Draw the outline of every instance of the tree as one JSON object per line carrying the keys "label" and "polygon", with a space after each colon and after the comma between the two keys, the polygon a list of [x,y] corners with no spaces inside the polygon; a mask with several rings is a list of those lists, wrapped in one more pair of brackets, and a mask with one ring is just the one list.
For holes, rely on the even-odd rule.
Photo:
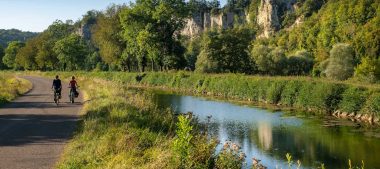
{"label": "tree", "polygon": [[354,52],[352,47],[348,44],[339,43],[339,44],[334,45],[330,52],[329,62],[325,71],[327,77],[333,79],[341,80],[345,80],[352,76],[354,71]]}
{"label": "tree", "polygon": [[197,71],[204,72],[215,72],[217,73],[221,72],[248,73],[253,73],[253,63],[250,58],[248,52],[248,46],[252,37],[252,33],[247,29],[239,29],[235,28],[235,29],[224,30],[220,32],[215,31],[206,33],[202,40],[202,46],[200,54],[198,59],[196,63],[196,67]]}
{"label": "tree", "polygon": [[17,65],[27,70],[35,70],[37,69],[37,65],[35,61],[35,60],[38,50],[36,44],[37,46],[37,38],[33,38],[26,43],[24,47],[20,48],[20,49],[16,56],[15,61]]}
{"label": "tree", "polygon": [[257,67],[260,72],[265,73],[269,72],[270,68],[270,62],[271,62],[268,57],[269,52],[270,54],[270,50],[267,46],[263,45],[257,45],[253,47],[251,51],[251,57],[254,62],[255,62]]}
{"label": "tree", "polygon": [[368,57],[365,57],[361,59],[361,63],[356,67],[355,72],[355,77],[360,80],[362,81],[371,82],[373,83],[380,80],[380,59],[376,59]]}
{"label": "tree", "polygon": [[2,46],[0,46],[0,70],[5,69],[5,65],[3,63],[2,59],[4,55],[4,50]]}
{"label": "tree", "polygon": [[58,57],[56,53],[54,51],[54,46],[56,42],[68,36],[74,31],[74,27],[73,22],[69,20],[64,23],[63,21],[57,20],[50,25],[47,30],[46,30],[40,34],[33,40],[37,49],[37,53],[35,56],[35,61],[38,67],[38,69],[45,70],[55,70],[59,69],[58,61]]}
{"label": "tree", "polygon": [[94,51],[96,52],[89,52],[86,57],[84,63],[84,69],[87,70],[95,70],[93,69],[103,70],[104,68],[104,64],[102,64],[101,58],[98,52]]}
{"label": "tree", "polygon": [[186,4],[183,0],[139,0],[134,4],[132,4],[130,8],[126,8],[121,11],[120,16],[123,29],[123,37],[127,44],[129,54],[136,55],[139,63],[140,70],[144,71],[147,64],[146,62],[149,60],[153,70],[157,70],[157,65],[161,71],[164,68],[178,67],[178,65],[170,65],[173,63],[167,60],[180,60],[184,59],[175,57],[183,57],[183,53],[177,53],[184,50],[179,50],[181,44],[177,42],[180,37],[175,33],[183,28],[184,24],[184,19],[188,14],[188,10]]}
{"label": "tree", "polygon": [[199,38],[193,38],[189,43],[186,48],[185,56],[184,56],[186,60],[187,66],[190,70],[195,70],[196,63],[198,55],[200,54],[201,46],[201,39]]}
{"label": "tree", "polygon": [[103,61],[110,65],[116,66],[125,71],[123,64],[126,60],[123,60],[122,54],[126,46],[124,41],[121,36],[122,28],[119,17],[119,14],[122,9],[127,7],[114,5],[109,7],[108,7],[106,11],[98,15],[97,19],[97,23],[94,27],[92,31],[93,32],[92,37],[94,40],[95,45],[99,48],[99,54]]}
{"label": "tree", "polygon": [[86,45],[79,35],[71,34],[73,35],[71,35],[56,42],[53,50],[58,56],[59,63],[63,71],[64,70],[78,70],[83,68],[83,64],[85,60],[86,55],[88,54],[88,50]]}
{"label": "tree", "polygon": [[272,49],[272,51],[270,52],[268,57],[270,61],[269,64],[270,62],[269,68],[270,66],[269,74],[272,75],[285,75],[286,73],[286,69],[288,62],[287,64],[287,59],[285,55],[285,51],[281,48],[279,47],[275,47],[277,48]]}
{"label": "tree", "polygon": [[25,44],[19,41],[13,41],[9,43],[7,48],[5,50],[5,54],[3,58],[2,57],[3,62],[6,66],[10,68],[16,69],[20,66],[18,66],[15,61],[16,57],[16,56],[18,52]]}
{"label": "tree", "polygon": [[268,47],[264,45],[257,45],[252,48],[251,53],[252,60],[255,62],[258,69],[262,74],[277,75],[282,75],[286,74],[287,63],[287,59],[285,55],[285,51],[282,48],[278,47],[274,48]]}
{"label": "tree", "polygon": [[287,65],[288,63],[286,73],[288,75],[305,75],[309,74],[313,67],[314,63],[313,59],[310,53],[305,50],[301,50],[299,51],[298,51],[294,54],[288,57]]}

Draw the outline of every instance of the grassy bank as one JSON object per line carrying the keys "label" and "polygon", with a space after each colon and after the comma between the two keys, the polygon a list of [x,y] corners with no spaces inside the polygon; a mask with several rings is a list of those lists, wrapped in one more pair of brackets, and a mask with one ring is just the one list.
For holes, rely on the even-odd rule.
{"label": "grassy bank", "polygon": [[15,75],[10,73],[0,72],[0,105],[4,103],[10,102],[11,100],[15,99],[18,95],[23,94],[30,90],[32,88],[32,84],[28,81],[24,79],[16,77]]}
{"label": "grassy bank", "polygon": [[[180,120],[169,110],[163,110],[157,109],[152,99],[152,94],[141,90],[129,90],[121,84],[87,76],[78,78],[83,91],[86,93],[85,105],[81,122],[75,135],[71,142],[67,146],[64,154],[57,167],[62,169],[85,168],[150,168],[221,168],[226,165],[242,165],[242,159],[234,158],[217,161],[218,157],[223,157],[229,155],[235,158],[238,154],[227,153],[219,155],[214,154],[217,143],[215,140],[208,141],[205,135],[199,133],[200,126],[195,122],[181,116]],[[63,79],[68,78],[65,74]]]}
{"label": "grassy bank", "polygon": [[324,115],[329,115],[338,110],[342,112],[358,114],[366,114],[380,116],[380,85],[376,84],[370,85],[358,84],[346,82],[332,81],[323,79],[304,77],[270,77],[250,76],[231,74],[209,75],[211,74],[197,74],[185,72],[169,73],[147,73],[143,75],[135,73],[109,72],[75,72],[79,76],[90,76],[112,81],[119,82],[128,86],[152,87],[156,87],[196,94],[224,97],[239,100],[277,105],[281,107],[286,107],[308,112],[309,114]]}
{"label": "grassy bank", "polygon": [[[148,87],[158,87],[169,88],[180,91],[229,97],[244,99],[252,99],[252,97],[243,97],[239,95],[239,85],[231,83],[224,84],[223,81],[230,81],[227,79],[240,78],[240,82],[245,82],[247,86],[257,83],[283,82],[281,78],[266,78],[232,75],[207,75],[176,73],[150,73],[141,78],[135,78],[139,74],[121,73],[100,73],[68,72],[60,74],[64,80],[72,75],[77,75],[83,91],[87,91],[82,119],[75,136],[66,148],[64,154],[57,167],[62,169],[75,168],[241,168],[244,158],[238,148],[232,143],[226,143],[223,150],[219,154],[214,154],[217,142],[213,140],[208,142],[206,137],[200,133],[197,124],[189,121],[184,118],[177,119],[170,110],[163,110],[157,109],[152,100],[151,94],[143,90],[132,90],[126,87],[128,85]],[[363,88],[366,92],[378,92],[376,86],[365,87],[339,83],[327,83],[331,85],[349,86],[341,95],[353,87]],[[57,73],[50,72],[43,75],[53,77]],[[232,90],[221,90],[227,84]],[[295,78],[288,82],[293,83],[298,80]],[[269,87],[267,92],[261,91],[266,97]],[[307,79],[298,78],[302,82]],[[230,92],[225,95],[221,92]],[[282,89],[281,95],[286,90]],[[199,85],[201,80],[203,85]],[[249,80],[257,80],[252,82]],[[237,93],[229,93],[233,91]]]}

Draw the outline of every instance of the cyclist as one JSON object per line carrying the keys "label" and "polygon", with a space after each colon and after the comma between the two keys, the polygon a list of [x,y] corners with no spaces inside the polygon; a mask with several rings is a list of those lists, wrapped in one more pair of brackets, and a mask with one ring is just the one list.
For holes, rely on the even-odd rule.
{"label": "cyclist", "polygon": [[56,75],[55,79],[53,81],[52,88],[54,91],[55,92],[59,94],[59,99],[61,99],[61,91],[62,87],[61,80],[60,80],[58,75]]}
{"label": "cyclist", "polygon": [[79,93],[78,93],[76,89],[78,88],[76,87],[79,87],[76,81],[74,76],[72,76],[72,80],[70,81],[69,86],[74,92],[76,97],[77,97]]}

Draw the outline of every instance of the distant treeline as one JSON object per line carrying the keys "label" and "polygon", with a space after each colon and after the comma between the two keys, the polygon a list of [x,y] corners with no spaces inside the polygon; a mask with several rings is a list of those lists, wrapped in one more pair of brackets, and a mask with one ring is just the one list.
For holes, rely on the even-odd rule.
{"label": "distant treeline", "polygon": [[7,30],[3,29],[0,29],[0,48],[6,48],[9,42],[14,41],[21,41],[25,42],[25,41],[38,35],[38,33],[32,32],[25,32],[15,29],[11,29]]}
{"label": "distant treeline", "polygon": [[[5,50],[5,54],[2,58],[2,68],[25,70],[94,70],[139,71],[190,70],[199,72],[222,73],[226,72],[267,75],[298,75],[325,76],[332,79],[345,80],[353,77],[357,80],[373,82],[379,81],[380,75],[380,2],[375,0],[341,0],[337,1],[299,0],[295,3],[295,11],[285,11],[285,0],[274,0],[277,5],[280,19],[280,30],[273,37],[265,38],[255,38],[262,32],[262,28],[256,24],[257,14],[262,0],[229,0],[225,6],[221,7],[218,1],[191,0],[187,2],[180,0],[171,1],[163,0],[139,0],[134,3],[127,5],[112,5],[104,11],[90,11],[84,15],[82,20],[76,22],[68,21],[56,21],[47,29],[36,37],[29,40],[25,43],[17,41],[11,42]],[[214,13],[244,11],[249,15],[248,21],[234,23],[233,27],[225,30],[217,29],[211,29],[196,37],[187,37],[178,33],[185,27],[185,19],[192,16],[196,12],[206,10]],[[297,26],[292,26],[300,18],[303,22]]]}

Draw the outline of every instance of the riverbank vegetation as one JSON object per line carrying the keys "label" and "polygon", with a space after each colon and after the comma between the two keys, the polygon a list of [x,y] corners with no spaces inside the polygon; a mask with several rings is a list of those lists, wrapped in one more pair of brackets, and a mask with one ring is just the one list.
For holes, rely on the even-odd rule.
{"label": "riverbank vegetation", "polygon": [[[226,148],[226,152],[219,155],[215,153],[218,142],[214,139],[209,139],[205,133],[199,131],[205,127],[200,126],[195,120],[189,116],[175,116],[171,110],[158,109],[154,104],[150,93],[140,90],[131,90],[119,83],[104,80],[100,78],[88,77],[79,77],[79,82],[86,94],[86,102],[78,129],[72,141],[69,143],[61,160],[56,168],[173,168],[225,168],[231,164],[241,166],[243,159],[235,157],[240,154],[234,154]],[[63,75],[63,79],[67,76]]]}
{"label": "riverbank vegetation", "polygon": [[191,91],[197,93],[202,93],[210,95],[221,96],[266,103],[282,105],[323,114],[328,114],[337,110],[340,110],[351,113],[363,113],[379,115],[380,111],[379,93],[380,89],[378,85],[365,85],[358,83],[343,83],[338,81],[334,81],[304,77],[270,77],[250,76],[230,74],[212,75],[198,74],[182,72],[176,73],[148,73],[143,75],[141,79],[136,78],[138,74],[108,73],[94,73],[107,79],[121,82],[132,85],[140,85],[157,86],[180,90]]}
{"label": "riverbank vegetation", "polygon": [[127,86],[144,87],[154,87],[197,95],[206,95],[251,102],[277,106],[279,108],[289,108],[312,115],[325,116],[329,116],[333,115],[342,118],[350,118],[351,120],[360,121],[368,123],[379,123],[380,111],[380,85],[351,82],[332,81],[328,79],[305,77],[285,77],[279,76],[275,77],[267,76],[250,76],[239,74],[201,74],[181,71],[179,72],[153,72],[141,74],[137,73],[109,72],[75,72],[76,76],[95,77],[121,83]]}
{"label": "riverbank vegetation", "polygon": [[28,81],[24,79],[16,77],[13,74],[0,72],[0,105],[4,103],[8,102],[16,98],[18,95],[23,94],[30,90],[32,88],[32,84]]}
{"label": "riverbank vegetation", "polygon": [[[84,107],[78,129],[73,139],[65,149],[65,154],[56,168],[123,168],[127,167],[150,168],[242,168],[247,157],[242,153],[238,145],[231,142],[224,142],[222,151],[216,151],[217,140],[205,137],[204,127],[195,121],[191,121],[190,114],[183,116],[176,117],[171,110],[158,109],[152,99],[152,95],[147,91],[129,87],[133,86],[146,87],[154,87],[186,92],[194,92],[194,94],[209,94],[246,100],[251,92],[239,87],[239,83],[223,83],[226,78],[254,86],[264,86],[273,82],[278,85],[287,80],[296,87],[283,87],[281,95],[285,88],[293,89],[311,87],[308,91],[313,91],[316,83],[322,84],[326,89],[345,88],[345,91],[333,92],[326,90],[328,96],[317,97],[319,101],[328,98],[344,98],[345,102],[350,102],[350,98],[361,98],[361,94],[351,94],[353,89],[360,88],[359,92],[367,93],[378,92],[378,86],[370,85],[366,86],[328,81],[313,81],[303,77],[283,78],[246,76],[231,74],[204,75],[184,72],[170,73],[149,73],[145,75],[140,75],[136,73],[104,72],[49,72],[40,74],[52,77],[58,73],[64,80],[72,75],[77,76],[78,80],[86,94]],[[256,98],[275,100],[273,86],[255,89],[260,93]],[[366,109],[374,109],[374,107],[368,107],[368,104],[379,103],[367,100],[364,96],[361,104],[343,103],[342,99],[336,105],[366,106]],[[293,93],[280,98],[279,101],[305,99]],[[321,110],[321,114],[325,116],[327,112]],[[258,163],[254,166],[263,166]],[[359,111],[363,109],[353,108]],[[302,87],[304,82],[306,87]],[[312,101],[316,104],[320,102]],[[294,163],[289,163],[294,167]]]}

